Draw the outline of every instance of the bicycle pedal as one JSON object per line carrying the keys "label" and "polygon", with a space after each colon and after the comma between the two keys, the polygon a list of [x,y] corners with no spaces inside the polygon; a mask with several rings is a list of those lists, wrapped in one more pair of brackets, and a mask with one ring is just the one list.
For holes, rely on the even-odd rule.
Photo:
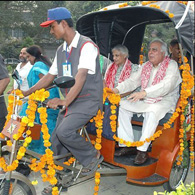
{"label": "bicycle pedal", "polygon": [[11,152],[12,148],[11,146],[5,145],[2,147],[2,151],[4,152],[8,151],[6,152]]}

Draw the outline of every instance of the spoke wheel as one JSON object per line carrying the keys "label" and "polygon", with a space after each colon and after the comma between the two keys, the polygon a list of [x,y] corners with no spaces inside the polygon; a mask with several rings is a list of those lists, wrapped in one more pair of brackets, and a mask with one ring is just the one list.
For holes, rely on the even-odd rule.
{"label": "spoke wheel", "polygon": [[0,194],[3,195],[33,195],[33,194],[29,186],[22,181],[15,179],[11,179],[10,185],[9,194],[5,194],[4,192],[5,180],[1,180],[0,183]]}
{"label": "spoke wheel", "polygon": [[187,146],[186,148],[183,152],[183,160],[180,166],[179,166],[176,164],[178,157],[176,159],[174,163],[173,164],[170,175],[169,181],[163,184],[164,189],[169,192],[171,191],[175,191],[177,187],[182,183],[180,182],[184,182],[188,173],[189,168],[190,164],[190,160],[189,149]]}

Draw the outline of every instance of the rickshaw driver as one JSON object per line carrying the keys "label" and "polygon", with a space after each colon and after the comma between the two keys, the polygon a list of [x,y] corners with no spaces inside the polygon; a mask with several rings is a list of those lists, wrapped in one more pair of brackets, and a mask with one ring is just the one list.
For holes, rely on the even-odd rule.
{"label": "rickshaw driver", "polygon": [[[142,65],[140,69],[133,75],[128,79],[118,85],[113,91],[120,94],[132,91],[139,86],[141,86],[141,91],[131,94],[127,100],[121,100],[120,104],[118,122],[119,120],[119,126],[117,130],[118,137],[130,142],[134,141],[133,131],[131,121],[133,114],[142,114],[144,118],[142,129],[142,134],[140,140],[141,142],[153,135],[158,125],[160,119],[164,117],[166,113],[170,112],[174,112],[179,96],[179,85],[182,81],[178,67],[177,63],[173,60],[168,57],[167,49],[167,45],[161,40],[157,39],[152,41],[149,48],[148,55],[149,61]],[[134,164],[140,165],[144,163],[148,158],[147,149],[150,143],[146,142],[141,146],[137,147],[137,154],[134,160]],[[120,155],[125,155],[127,152],[129,155],[129,150],[123,145],[119,143],[120,149]]]}
{"label": "rickshaw driver", "polygon": [[[100,152],[95,149],[90,142],[88,142],[77,132],[79,128],[83,127],[92,117],[96,115],[98,110],[102,109],[103,93],[103,83],[100,69],[98,48],[92,40],[87,37],[81,35],[73,29],[73,24],[70,12],[66,8],[60,7],[59,8],[49,9],[48,12],[48,20],[39,25],[46,27],[50,26],[50,33],[54,35],[58,39],[62,38],[64,42],[57,50],[55,58],[48,74],[43,77],[39,82],[23,94],[26,96],[39,89],[48,87],[53,81],[56,76],[73,76],[75,79],[75,85],[66,93],[65,100],[54,98],[47,103],[47,106],[54,109],[59,105],[65,106],[66,110],[62,110],[59,114],[57,122],[51,138],[52,146],[55,155],[67,154],[70,151],[73,155],[83,166],[82,175],[89,175],[96,171],[99,165],[103,160],[103,156],[100,155]],[[62,88],[61,92],[65,95],[66,90]],[[42,194],[47,194],[49,190],[45,190]]]}

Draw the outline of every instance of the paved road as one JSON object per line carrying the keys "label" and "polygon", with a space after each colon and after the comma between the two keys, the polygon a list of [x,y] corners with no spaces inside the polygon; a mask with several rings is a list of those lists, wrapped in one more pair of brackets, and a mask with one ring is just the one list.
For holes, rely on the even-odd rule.
{"label": "paved road", "polygon": [[[163,186],[162,185],[158,186],[140,186],[133,184],[127,184],[126,181],[126,176],[102,176],[101,179],[100,187],[98,195],[153,195],[154,190],[155,191],[160,192],[164,192]],[[94,191],[94,179],[90,179],[82,183],[69,187],[67,192],[62,192],[61,195],[93,195]],[[41,192],[44,187],[48,185],[48,183],[43,183],[39,176],[39,183],[36,187],[37,195],[41,195]],[[193,180],[194,182],[194,177],[193,172],[189,171],[186,179],[185,184],[190,184]],[[34,177],[32,172],[30,176],[31,180]]]}

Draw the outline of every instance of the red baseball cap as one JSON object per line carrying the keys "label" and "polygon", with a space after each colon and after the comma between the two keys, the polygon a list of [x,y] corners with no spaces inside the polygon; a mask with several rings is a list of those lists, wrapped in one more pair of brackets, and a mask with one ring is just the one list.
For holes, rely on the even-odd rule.
{"label": "red baseball cap", "polygon": [[47,27],[51,25],[51,23],[52,23],[57,20],[60,20],[67,19],[71,18],[71,14],[68,9],[67,9],[63,7],[58,7],[56,8],[50,9],[48,10],[47,21],[44,22],[39,25],[42,27]]}

